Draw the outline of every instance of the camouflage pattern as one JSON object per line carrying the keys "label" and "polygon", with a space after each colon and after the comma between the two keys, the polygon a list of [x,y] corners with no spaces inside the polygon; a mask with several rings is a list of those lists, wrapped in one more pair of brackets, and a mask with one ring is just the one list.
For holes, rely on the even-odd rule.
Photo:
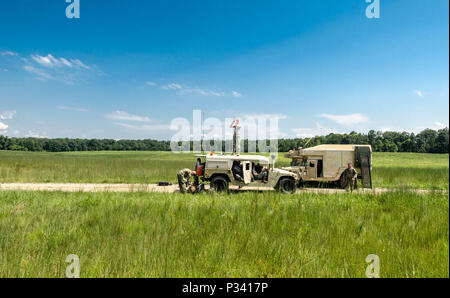
{"label": "camouflage pattern", "polygon": [[178,182],[181,194],[182,193],[186,193],[189,189],[191,185],[190,179],[191,179],[192,174],[192,170],[185,168],[187,169],[180,170],[177,175],[178,179]]}
{"label": "camouflage pattern", "polygon": [[241,182],[245,181],[244,180],[241,167],[240,166],[236,164],[237,165],[233,165],[232,170],[233,176],[234,174],[235,179]]}
{"label": "camouflage pattern", "polygon": [[357,171],[352,167],[351,168],[347,168],[344,172],[344,174],[348,180],[352,179],[356,179],[358,175]]}
{"label": "camouflage pattern", "polygon": [[353,191],[357,182],[358,173],[357,172],[353,167],[350,167],[346,169],[343,174],[347,182],[346,190],[350,189],[352,191]]}
{"label": "camouflage pattern", "polygon": [[240,155],[240,132],[241,126],[238,119],[236,119],[229,127],[234,129],[233,138],[233,146],[232,153],[235,154]]}

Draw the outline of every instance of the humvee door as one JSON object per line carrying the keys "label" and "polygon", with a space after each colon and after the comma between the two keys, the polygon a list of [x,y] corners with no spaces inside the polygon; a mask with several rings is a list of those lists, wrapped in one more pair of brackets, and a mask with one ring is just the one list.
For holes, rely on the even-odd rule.
{"label": "humvee door", "polygon": [[248,161],[243,161],[242,163],[243,175],[244,183],[247,184],[251,183],[252,179],[252,166],[250,162]]}
{"label": "humvee door", "polygon": [[319,178],[323,177],[323,162],[322,158],[311,158],[307,160],[307,177],[310,178]]}
{"label": "humvee door", "polygon": [[307,177],[310,178],[317,178],[317,169],[318,161],[316,160],[311,159],[307,161]]}

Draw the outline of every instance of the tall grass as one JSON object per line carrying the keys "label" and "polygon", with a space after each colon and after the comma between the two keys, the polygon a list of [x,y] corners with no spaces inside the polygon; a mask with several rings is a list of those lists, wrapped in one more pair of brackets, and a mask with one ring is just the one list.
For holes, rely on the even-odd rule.
{"label": "tall grass", "polygon": [[77,254],[81,259],[81,277],[365,277],[365,259],[368,254],[377,254],[381,259],[381,277],[449,277],[449,194],[433,193],[422,195],[406,192],[392,192],[378,195],[370,194],[319,194],[283,195],[276,193],[244,193],[228,195],[206,195],[187,196],[175,194],[133,193],[126,194],[94,193],[0,192],[0,277],[63,277],[66,268],[65,257],[70,254]]}
{"label": "tall grass", "polygon": [[[75,152],[61,153],[0,151],[0,182],[58,182],[103,183],[155,183],[163,180],[175,182],[177,170],[184,168],[193,168],[195,160],[194,154],[176,154],[169,152]],[[400,188],[449,189],[449,154],[385,153],[374,153],[373,183],[375,187]],[[288,166],[291,160],[284,158],[281,153],[276,166]]]}
{"label": "tall grass", "polygon": [[428,154],[406,153],[374,153],[374,185],[381,187],[392,187],[403,188],[408,187],[412,188],[435,189],[449,189],[449,154]]}
{"label": "tall grass", "polygon": [[0,151],[0,182],[75,182],[92,183],[155,183],[162,180],[176,181],[176,172],[184,167],[193,168],[195,161],[193,154],[173,154],[169,152],[73,152],[66,153],[26,152],[16,152]]}

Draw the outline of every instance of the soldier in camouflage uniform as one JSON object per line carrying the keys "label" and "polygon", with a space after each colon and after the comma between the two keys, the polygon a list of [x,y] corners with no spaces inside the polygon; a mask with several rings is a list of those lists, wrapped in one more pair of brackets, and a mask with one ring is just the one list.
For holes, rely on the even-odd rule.
{"label": "soldier in camouflage uniform", "polygon": [[180,190],[181,193],[185,193],[189,191],[191,188],[192,184],[190,181],[192,175],[194,175],[194,173],[192,170],[185,168],[187,169],[180,170],[177,175],[178,177],[178,182]]}
{"label": "soldier in camouflage uniform", "polygon": [[357,179],[358,175],[356,170],[353,167],[352,163],[348,163],[348,168],[344,171],[344,175],[346,179],[347,183],[346,190],[349,190],[349,187],[352,192],[356,187]]}
{"label": "soldier in camouflage uniform", "polygon": [[233,138],[233,146],[232,155],[233,155],[237,154],[239,157],[240,153],[240,131],[241,127],[239,119],[235,119],[229,127],[234,129]]}

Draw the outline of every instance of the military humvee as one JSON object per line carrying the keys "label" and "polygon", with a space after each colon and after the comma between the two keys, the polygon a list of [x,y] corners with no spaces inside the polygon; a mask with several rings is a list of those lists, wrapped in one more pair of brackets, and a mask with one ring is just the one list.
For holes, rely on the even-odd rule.
{"label": "military humvee", "polygon": [[[196,155],[204,160],[200,171],[197,171],[198,176],[204,181],[210,181],[211,187],[218,192],[227,191],[230,184],[241,187],[245,186],[260,187],[272,187],[284,193],[294,193],[296,190],[296,181],[298,181],[298,175],[292,172],[280,169],[276,169],[272,167],[268,158],[264,156],[252,155],[242,155],[238,156],[230,155]],[[253,172],[253,167],[262,168],[263,171],[267,171],[267,177],[264,181],[255,179]],[[237,177],[232,168],[237,164],[240,166],[242,176]]]}
{"label": "military humvee", "polygon": [[305,149],[292,150],[284,156],[293,160],[291,166],[282,168],[291,172],[297,173],[299,177],[298,184],[309,181],[328,182],[338,182],[341,187],[345,188],[348,184],[343,174],[349,163],[352,163],[358,174],[358,179],[362,179],[362,184],[364,188],[372,188],[372,149],[370,145],[321,145]]}

